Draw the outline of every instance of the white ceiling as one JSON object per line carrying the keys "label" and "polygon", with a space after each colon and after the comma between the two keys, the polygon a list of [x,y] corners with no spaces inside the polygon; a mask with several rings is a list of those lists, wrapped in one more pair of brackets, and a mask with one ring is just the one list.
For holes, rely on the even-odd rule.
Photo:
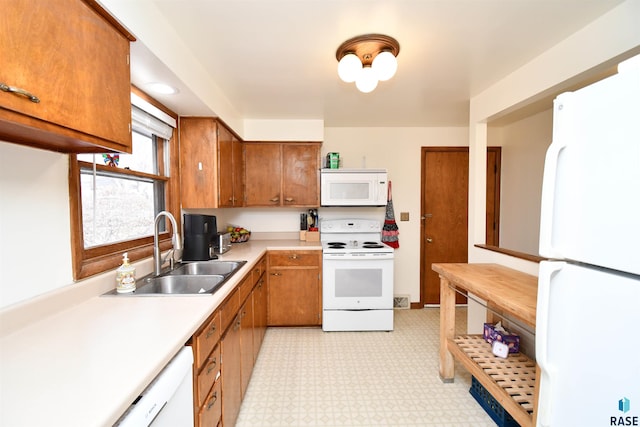
{"label": "white ceiling", "polygon": [[[171,28],[160,24],[157,29],[189,49],[193,63],[180,65],[205,70],[236,114],[243,119],[323,119],[325,127],[418,126],[468,126],[468,100],[472,97],[619,4],[623,0],[146,0],[146,7],[155,7]],[[342,42],[354,36],[368,33],[383,33],[396,38],[400,44],[397,75],[389,81],[380,83],[371,94],[360,93],[353,84],[344,83],[337,78],[335,51]],[[196,81],[175,77],[187,73],[167,69],[145,45],[141,37],[132,47],[132,82],[142,89],[151,81],[167,80],[181,89],[178,95],[154,97],[181,115],[218,115],[212,106],[210,90],[201,90]],[[136,34],[136,26],[130,22],[127,26]],[[139,14],[140,21],[148,18],[143,14]]]}

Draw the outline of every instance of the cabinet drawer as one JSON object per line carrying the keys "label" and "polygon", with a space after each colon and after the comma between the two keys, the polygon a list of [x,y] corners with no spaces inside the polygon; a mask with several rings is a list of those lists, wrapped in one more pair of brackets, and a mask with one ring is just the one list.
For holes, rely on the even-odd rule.
{"label": "cabinet drawer", "polygon": [[200,409],[198,416],[198,426],[217,426],[222,414],[221,399],[221,388],[220,390],[221,381],[217,381],[214,386],[211,392],[208,396],[204,404]]}
{"label": "cabinet drawer", "polygon": [[257,282],[262,275],[266,270],[266,257],[262,257],[254,267],[252,271],[253,277],[253,282]]}
{"label": "cabinet drawer", "polygon": [[251,292],[253,288],[255,283],[253,279],[253,274],[248,274],[242,281],[238,287],[239,291],[239,300],[241,304],[245,301]]}
{"label": "cabinet drawer", "polygon": [[198,406],[202,405],[216,379],[220,376],[220,347],[217,346],[208,358],[202,370],[196,379],[196,388],[195,386],[196,394],[195,399]]}
{"label": "cabinet drawer", "polygon": [[231,323],[237,314],[240,307],[239,292],[237,288],[235,289],[231,295],[223,305],[220,310],[221,320],[221,331],[224,331]]}
{"label": "cabinet drawer", "polygon": [[294,267],[301,266],[314,266],[316,267],[320,265],[320,256],[318,251],[314,251],[313,253],[307,252],[286,252],[269,254],[269,263],[270,267],[278,266],[279,267],[286,267],[290,266]]}
{"label": "cabinet drawer", "polygon": [[211,351],[217,343],[220,337],[221,328],[220,319],[220,312],[216,311],[214,315],[201,331],[196,334],[193,339],[194,361],[194,365],[196,366],[196,370],[200,368],[206,360]]}

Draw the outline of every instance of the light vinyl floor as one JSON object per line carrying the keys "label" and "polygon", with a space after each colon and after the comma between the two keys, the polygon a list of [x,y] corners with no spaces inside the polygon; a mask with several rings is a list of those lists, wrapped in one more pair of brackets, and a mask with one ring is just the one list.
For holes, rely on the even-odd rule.
{"label": "light vinyl floor", "polygon": [[[443,384],[439,378],[438,361],[439,337],[439,308],[427,308],[418,310],[396,310],[393,332],[324,332],[319,328],[268,328],[236,425],[240,427],[271,426],[448,426],[488,427],[496,425],[469,393],[471,375],[457,362],[455,383]],[[456,309],[458,333],[466,333],[466,307]]]}

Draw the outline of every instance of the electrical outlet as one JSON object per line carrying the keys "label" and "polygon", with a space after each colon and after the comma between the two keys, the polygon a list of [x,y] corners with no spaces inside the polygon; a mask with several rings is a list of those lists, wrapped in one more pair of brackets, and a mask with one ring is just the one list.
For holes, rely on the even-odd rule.
{"label": "electrical outlet", "polygon": [[409,221],[409,212],[401,212],[400,215],[400,221]]}

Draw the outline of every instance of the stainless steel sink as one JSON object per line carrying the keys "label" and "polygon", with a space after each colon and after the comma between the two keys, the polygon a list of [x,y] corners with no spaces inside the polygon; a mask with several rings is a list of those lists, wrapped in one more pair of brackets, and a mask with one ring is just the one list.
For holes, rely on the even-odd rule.
{"label": "stainless steel sink", "polygon": [[142,279],[134,294],[213,294],[216,289],[220,287],[225,280],[225,276],[221,275],[186,276],[166,275],[167,276],[149,277]]}
{"label": "stainless steel sink", "polygon": [[192,262],[183,264],[166,274],[170,276],[195,275],[226,275],[234,272],[243,265],[244,265],[245,261],[205,261],[203,262]]}
{"label": "stainless steel sink", "polygon": [[201,261],[181,264],[172,270],[165,272],[157,276],[151,274],[138,280],[136,290],[130,293],[119,294],[114,290],[107,292],[105,296],[113,295],[124,296],[154,296],[197,295],[212,295],[217,290],[244,265],[247,261]]}

